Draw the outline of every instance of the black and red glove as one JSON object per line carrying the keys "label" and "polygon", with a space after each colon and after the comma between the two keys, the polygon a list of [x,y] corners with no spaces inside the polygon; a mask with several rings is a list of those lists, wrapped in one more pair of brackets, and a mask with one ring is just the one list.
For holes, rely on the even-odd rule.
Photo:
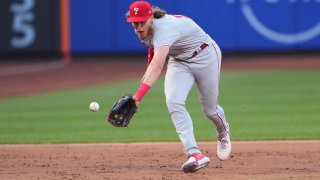
{"label": "black and red glove", "polygon": [[109,111],[107,119],[109,123],[116,127],[127,127],[129,124],[131,120],[137,109],[137,107],[134,100],[132,99],[132,95],[124,95],[117,101]]}

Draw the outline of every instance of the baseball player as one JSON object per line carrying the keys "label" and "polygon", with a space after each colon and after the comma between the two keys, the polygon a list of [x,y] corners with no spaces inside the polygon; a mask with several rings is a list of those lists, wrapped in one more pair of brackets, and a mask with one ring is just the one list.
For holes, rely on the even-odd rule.
{"label": "baseball player", "polygon": [[149,49],[148,62],[148,66],[141,82],[141,85],[133,97],[137,106],[144,96],[156,81],[160,75],[168,56],[169,57],[165,79],[165,89],[166,103],[172,120],[181,141],[188,156],[188,160],[182,165],[182,170],[187,173],[196,171],[207,166],[211,162],[209,158],[203,155],[197,144],[194,136],[192,119],[186,109],[186,101],[188,94],[194,83],[196,83],[202,108],[207,117],[215,124],[218,137],[217,146],[217,155],[220,160],[225,160],[229,157],[231,150],[231,145],[229,133],[229,126],[226,120],[223,108],[218,105],[219,88],[221,61],[221,51],[215,41],[207,34],[190,18],[180,15],[170,15],[158,7],[152,7],[147,1],[135,1],[130,5],[129,10],[126,14],[127,22],[131,23],[136,34],[139,38]]}

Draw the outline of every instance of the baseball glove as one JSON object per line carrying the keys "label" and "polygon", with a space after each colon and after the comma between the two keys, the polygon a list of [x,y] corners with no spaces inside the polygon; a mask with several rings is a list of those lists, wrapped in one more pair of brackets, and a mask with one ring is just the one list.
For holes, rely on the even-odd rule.
{"label": "baseball glove", "polygon": [[137,108],[135,102],[132,98],[132,95],[124,95],[117,101],[109,111],[107,119],[109,123],[116,127],[127,127],[130,122],[131,119],[135,113]]}

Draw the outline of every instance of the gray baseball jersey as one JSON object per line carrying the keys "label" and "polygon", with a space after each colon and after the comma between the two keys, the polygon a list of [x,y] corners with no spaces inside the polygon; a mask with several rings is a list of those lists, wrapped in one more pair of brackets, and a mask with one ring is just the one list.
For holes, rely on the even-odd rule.
{"label": "gray baseball jersey", "polygon": [[169,55],[170,57],[165,78],[165,87],[166,103],[174,125],[186,152],[189,154],[196,153],[201,153],[196,143],[193,131],[193,122],[186,108],[185,104],[187,96],[195,81],[198,88],[199,96],[202,108],[207,117],[214,122],[218,136],[223,137],[229,133],[229,126],[226,120],[223,109],[218,104],[219,89],[221,58],[221,51],[215,41],[207,34],[191,19],[183,16],[165,15],[164,17],[154,20],[154,31],[151,43],[155,50],[161,46],[170,46]]}
{"label": "gray baseball jersey", "polygon": [[184,60],[192,56],[194,52],[202,43],[207,42],[210,38],[192,19],[182,16],[165,15],[162,19],[155,19],[154,24],[154,28],[153,45],[156,50],[160,46],[166,45],[170,46],[169,56],[177,59]]}

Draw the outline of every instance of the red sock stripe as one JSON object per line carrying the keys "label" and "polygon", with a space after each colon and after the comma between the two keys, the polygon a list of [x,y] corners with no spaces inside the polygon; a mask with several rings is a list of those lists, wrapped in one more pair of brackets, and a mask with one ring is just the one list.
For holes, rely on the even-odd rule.
{"label": "red sock stripe", "polygon": [[217,115],[220,120],[221,121],[226,132],[227,132],[227,129],[222,118],[220,117],[218,112],[217,111]]}

